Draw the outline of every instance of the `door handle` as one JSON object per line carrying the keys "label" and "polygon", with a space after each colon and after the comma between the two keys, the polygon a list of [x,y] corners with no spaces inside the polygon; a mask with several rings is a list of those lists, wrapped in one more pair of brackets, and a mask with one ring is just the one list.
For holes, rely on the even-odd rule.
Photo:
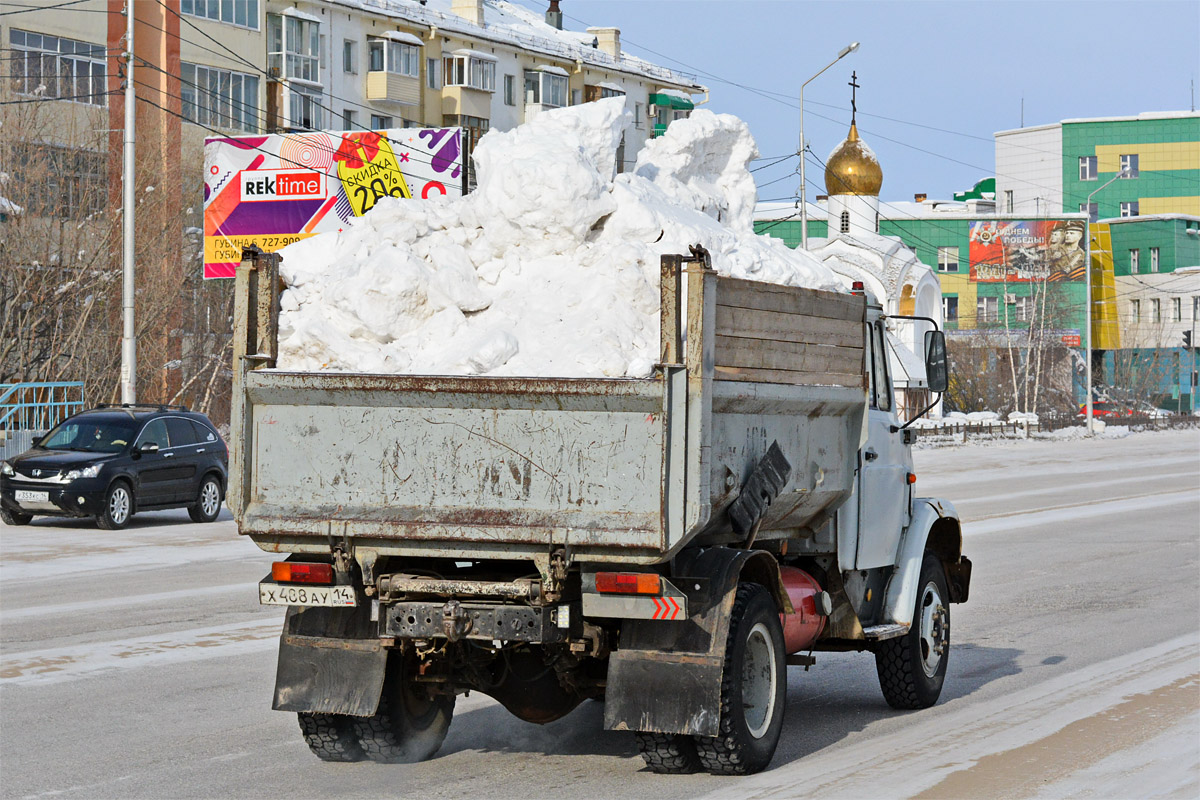
{"label": "door handle", "polygon": [[869,461],[873,461],[878,457],[878,453],[872,448],[867,448],[864,452],[864,456],[865,460]]}
{"label": "door handle", "polygon": [[195,452],[199,453],[203,453],[205,452],[205,448],[200,448]]}
{"label": "door handle", "polygon": [[173,453],[164,453],[162,454],[164,458],[169,458],[173,457]]}

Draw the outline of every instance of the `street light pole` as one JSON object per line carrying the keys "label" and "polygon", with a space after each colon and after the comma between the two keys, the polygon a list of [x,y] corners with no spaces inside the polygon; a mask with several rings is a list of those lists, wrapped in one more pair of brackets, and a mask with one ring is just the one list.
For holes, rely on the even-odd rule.
{"label": "street light pole", "polygon": [[135,291],[134,273],[135,235],[134,219],[135,199],[135,134],[136,102],[134,90],[134,37],[135,17],[133,0],[126,0],[125,12],[127,17],[124,95],[125,100],[123,142],[123,257],[122,308],[123,328],[121,350],[121,403],[136,403],[136,349],[134,315]]}
{"label": "street light pole", "polygon": [[1091,215],[1090,208],[1093,197],[1116,180],[1125,176],[1123,170],[1088,195],[1085,209],[1088,216],[1085,239],[1086,249],[1085,308],[1085,322],[1087,337],[1085,356],[1086,427],[1089,435],[1093,433],[1092,361],[1093,345],[1093,318],[1092,283],[1093,277],[1091,243]]}
{"label": "street light pole", "polygon": [[806,202],[805,154],[806,148],[804,134],[804,90],[807,85],[818,77],[847,55],[855,51],[859,48],[860,43],[856,41],[842,49],[834,60],[802,84],[799,97],[800,101],[800,138],[799,147],[801,184],[800,189],[800,204],[802,228],[801,233],[801,248],[807,251],[808,230],[807,232],[808,222]]}

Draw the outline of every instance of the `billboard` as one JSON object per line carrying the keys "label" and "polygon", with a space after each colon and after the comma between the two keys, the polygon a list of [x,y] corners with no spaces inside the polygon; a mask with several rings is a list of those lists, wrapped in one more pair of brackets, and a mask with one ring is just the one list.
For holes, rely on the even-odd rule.
{"label": "billboard", "polygon": [[252,244],[271,252],[318,233],[340,230],[367,212],[385,195],[416,200],[440,195],[461,196],[465,172],[461,128],[421,129],[406,128],[379,131],[317,132],[207,138],[205,145],[204,250],[204,278],[233,278],[243,248]]}
{"label": "billboard", "polygon": [[1084,238],[1086,223],[1082,220],[1041,220],[1025,221],[1003,220],[976,220],[969,225],[969,276],[971,280],[981,282],[1073,281],[1084,279],[1086,255]]}

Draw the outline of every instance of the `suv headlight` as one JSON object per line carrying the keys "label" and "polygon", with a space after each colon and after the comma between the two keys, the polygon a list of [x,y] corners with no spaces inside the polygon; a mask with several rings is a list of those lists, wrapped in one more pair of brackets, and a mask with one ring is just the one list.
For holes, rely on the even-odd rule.
{"label": "suv headlight", "polygon": [[83,478],[94,478],[98,476],[102,466],[101,464],[96,464],[85,468],[72,470],[63,477],[63,482],[69,482]]}
{"label": "suv headlight", "polygon": [[0,474],[3,474],[5,476],[14,476],[15,472],[13,468],[9,463],[5,461],[6,462],[0,462]]}

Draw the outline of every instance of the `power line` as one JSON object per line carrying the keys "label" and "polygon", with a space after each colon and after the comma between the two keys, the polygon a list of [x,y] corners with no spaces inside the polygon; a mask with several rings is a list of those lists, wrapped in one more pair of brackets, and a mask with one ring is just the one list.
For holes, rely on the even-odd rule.
{"label": "power line", "polygon": [[[37,11],[47,11],[81,4],[90,0],[67,0],[69,1],[47,6],[31,6],[14,3],[0,3],[0,5],[17,7],[19,10],[8,11],[0,12],[0,16],[8,16]],[[99,11],[98,9],[93,11]]]}

